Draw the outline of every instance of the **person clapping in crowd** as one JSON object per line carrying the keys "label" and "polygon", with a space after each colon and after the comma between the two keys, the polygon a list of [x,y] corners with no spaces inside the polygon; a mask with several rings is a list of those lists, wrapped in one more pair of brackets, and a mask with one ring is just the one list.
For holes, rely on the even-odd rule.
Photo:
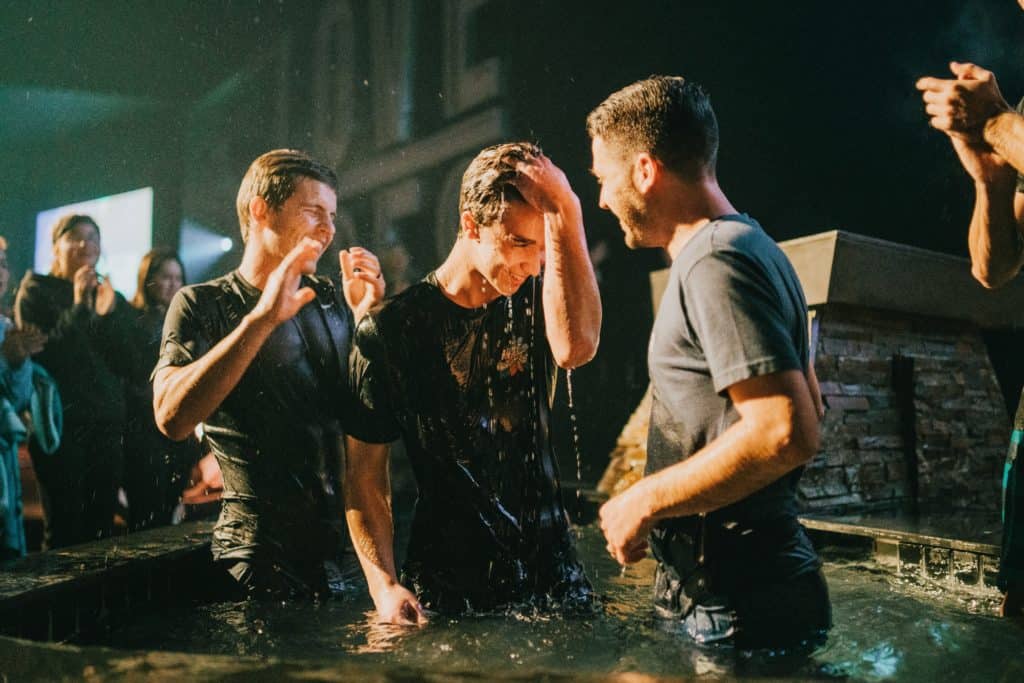
{"label": "person clapping in crowd", "polygon": [[53,263],[49,275],[28,271],[20,284],[15,303],[16,320],[20,328],[33,324],[49,337],[45,347],[34,359],[56,380],[63,400],[63,436],[59,448],[49,455],[33,440],[28,443],[41,493],[45,521],[44,550],[107,537],[113,530],[115,495],[121,475],[125,413],[125,382],[139,362],[134,342],[132,308],[95,267],[100,255],[100,229],[90,215],[68,214],[57,221],[52,230]]}

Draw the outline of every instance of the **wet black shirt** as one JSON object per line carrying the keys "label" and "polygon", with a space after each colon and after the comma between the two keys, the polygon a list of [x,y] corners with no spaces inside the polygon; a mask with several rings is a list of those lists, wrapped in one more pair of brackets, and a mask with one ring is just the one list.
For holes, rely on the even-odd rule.
{"label": "wet black shirt", "polygon": [[372,418],[352,426],[351,435],[376,444],[403,437],[419,489],[403,576],[427,607],[447,611],[490,608],[512,602],[587,601],[591,589],[576,558],[549,436],[550,409],[557,371],[546,339],[538,279],[529,279],[512,298],[500,297],[484,308],[466,309],[449,300],[439,289],[433,274],[389,301],[359,324],[350,364],[353,387]]}
{"label": "wet black shirt", "polygon": [[[313,287],[317,296],[292,319],[279,325],[265,342],[241,380],[204,424],[205,434],[222,470],[225,487],[221,514],[214,532],[213,547],[215,559],[266,559],[294,572],[316,572],[330,553],[331,532],[327,501],[334,485],[326,475],[329,458],[337,457],[341,432],[357,405],[348,389],[346,366],[352,327],[351,313],[332,280],[304,277],[302,285]],[[251,311],[262,293],[235,272],[206,283],[183,288],[173,299],[166,314],[161,353],[155,372],[166,366],[184,366],[201,357],[239,325],[244,315]]]}

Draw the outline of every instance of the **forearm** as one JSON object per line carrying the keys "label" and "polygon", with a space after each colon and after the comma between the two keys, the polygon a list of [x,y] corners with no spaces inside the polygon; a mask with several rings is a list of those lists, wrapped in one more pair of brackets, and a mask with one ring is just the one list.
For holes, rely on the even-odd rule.
{"label": "forearm", "polygon": [[373,445],[356,442],[350,438],[348,442],[348,454],[344,487],[347,523],[355,551],[362,567],[372,597],[376,600],[381,591],[398,584],[398,580],[393,551],[394,534],[387,461],[387,445]]}
{"label": "forearm", "polygon": [[186,366],[161,369],[154,381],[154,413],[158,426],[170,438],[180,440],[192,433],[196,426],[211,415],[235,387],[274,328],[271,324],[257,319],[250,314],[246,316],[238,327],[200,358]]}
{"label": "forearm", "polygon": [[600,334],[602,310],[597,283],[589,257],[579,201],[573,196],[572,201],[558,211],[546,214],[547,227],[543,300],[547,335],[555,361],[560,367],[573,368],[589,362],[597,351]]}
{"label": "forearm", "polygon": [[1021,267],[1021,247],[1018,225],[1014,210],[1014,186],[1011,181],[995,183],[976,183],[976,198],[969,229],[968,242],[972,265],[972,274],[984,287],[993,288],[1001,286],[1014,277]]}
{"label": "forearm", "polygon": [[1015,111],[1009,110],[989,118],[984,127],[983,134],[985,141],[1019,173],[1024,173],[1024,117]]}
{"label": "forearm", "polygon": [[641,480],[635,485],[639,490],[636,494],[650,506],[647,516],[654,520],[709,512],[741,500],[768,485],[796,467],[797,463],[791,461],[781,455],[763,447],[757,434],[753,433],[740,422],[735,424],[709,445],[689,458]]}

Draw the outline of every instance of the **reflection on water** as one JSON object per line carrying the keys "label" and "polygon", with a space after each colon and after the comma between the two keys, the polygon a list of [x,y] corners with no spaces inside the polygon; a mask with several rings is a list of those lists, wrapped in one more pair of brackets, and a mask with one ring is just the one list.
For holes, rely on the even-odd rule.
{"label": "reflection on water", "polygon": [[427,626],[416,628],[378,625],[365,586],[354,576],[345,577],[347,588],[340,598],[322,604],[224,603],[184,608],[156,619],[139,619],[113,634],[116,647],[319,660],[344,658],[432,671],[481,672],[489,677],[542,671],[602,673],[633,672],[670,676],[719,675],[732,677],[787,675],[803,678],[850,678],[858,680],[1024,680],[1024,629],[993,617],[995,605],[991,598],[937,594],[933,588],[897,579],[871,563],[831,560],[825,566],[833,601],[835,625],[827,645],[799,660],[772,653],[737,652],[731,649],[697,647],[671,625],[654,618],[650,607],[653,561],[647,560],[623,572],[606,554],[597,529],[585,528],[580,534],[580,552],[595,587],[604,598],[604,609],[598,615],[568,616],[527,611],[450,618],[435,614]]}

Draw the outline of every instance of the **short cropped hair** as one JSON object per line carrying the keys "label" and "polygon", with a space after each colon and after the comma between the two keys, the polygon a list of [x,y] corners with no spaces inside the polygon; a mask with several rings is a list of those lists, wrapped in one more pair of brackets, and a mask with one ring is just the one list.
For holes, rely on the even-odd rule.
{"label": "short cropped hair", "polygon": [[626,153],[648,152],[670,170],[686,180],[696,180],[703,176],[715,174],[719,139],[718,124],[707,93],[700,85],[680,77],[656,75],[634,83],[612,94],[590,113],[587,119],[587,129],[591,138],[599,137]]}
{"label": "short cropped hair", "polygon": [[539,158],[543,153],[539,146],[528,142],[512,142],[492,146],[484,149],[472,160],[463,175],[459,200],[459,213],[469,212],[477,224],[486,226],[494,223],[501,218],[509,201],[525,201],[513,183],[517,175],[516,163]]}
{"label": "short cropped hair", "polygon": [[334,171],[325,164],[312,158],[304,152],[290,149],[279,149],[266,152],[251,163],[241,183],[236,202],[236,206],[243,243],[247,240],[250,220],[249,204],[255,196],[262,197],[272,209],[279,209],[294,192],[299,178],[310,178],[328,185],[337,193],[338,189],[338,180]]}

